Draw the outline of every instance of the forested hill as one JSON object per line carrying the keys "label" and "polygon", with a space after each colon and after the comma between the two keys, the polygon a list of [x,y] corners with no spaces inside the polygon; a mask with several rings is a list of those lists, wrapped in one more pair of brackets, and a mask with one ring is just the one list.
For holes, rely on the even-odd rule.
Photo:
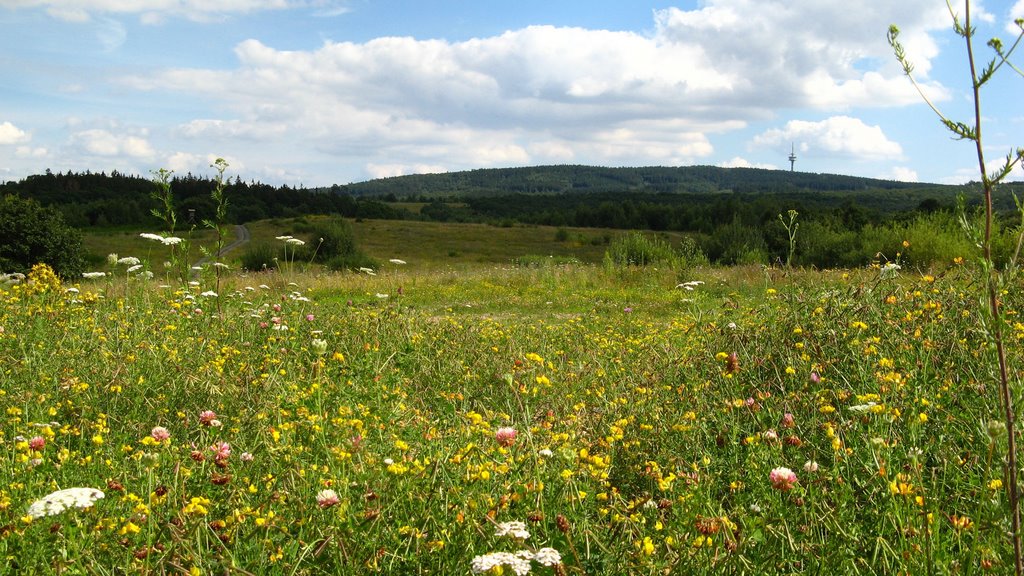
{"label": "forested hill", "polygon": [[[797,209],[808,218],[838,210],[858,209],[874,222],[913,210],[954,206],[957,194],[964,194],[970,204],[980,197],[974,187],[911,183],[837,175],[745,168],[723,168],[707,166],[627,168],[609,168],[565,165],[523,168],[483,169],[451,173],[403,176],[314,189],[273,186],[236,177],[227,183],[228,221],[239,223],[273,217],[291,217],[309,214],[337,214],[354,218],[381,219],[423,219],[471,222],[518,222],[539,224],[710,231],[719,223],[737,218],[755,225],[790,209]],[[145,226],[157,223],[149,213],[159,205],[152,195],[157,186],[148,178],[117,173],[48,173],[0,185],[0,195],[15,194],[57,208],[71,226]],[[215,181],[190,175],[175,175],[170,184],[181,222],[198,223],[214,214],[210,193]],[[1013,210],[1010,193],[997,197],[997,209]],[[420,210],[406,203],[410,201],[425,203]],[[1018,195],[1024,191],[1024,184],[1015,184]]]}
{"label": "forested hill", "polygon": [[939,185],[902,182],[849,176],[748,168],[725,168],[710,166],[612,168],[574,165],[481,169],[449,173],[412,175],[378,179],[344,186],[345,191],[354,196],[393,196],[397,198],[418,197],[422,198],[500,196],[519,194],[643,193],[650,194],[765,193],[827,191],[910,190],[953,188]]}

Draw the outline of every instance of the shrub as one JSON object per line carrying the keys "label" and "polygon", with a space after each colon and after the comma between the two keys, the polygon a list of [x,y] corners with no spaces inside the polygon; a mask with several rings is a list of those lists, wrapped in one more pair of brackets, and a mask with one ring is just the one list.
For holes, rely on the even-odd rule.
{"label": "shrub", "polygon": [[0,271],[26,273],[37,263],[46,263],[60,276],[67,278],[78,278],[83,271],[84,261],[81,237],[78,231],[65,224],[61,213],[54,209],[42,206],[35,200],[6,195],[0,203],[0,238],[4,239],[0,244]]}
{"label": "shrub", "polygon": [[246,250],[241,257],[241,264],[242,268],[250,271],[257,271],[268,270],[277,268],[280,255],[277,249],[267,244],[256,244]]}
{"label": "shrub", "polygon": [[311,238],[306,247],[313,252],[310,257],[311,260],[319,262],[328,262],[341,257],[348,257],[359,253],[351,227],[345,219],[337,218],[326,222],[322,222],[312,226],[310,232]]}
{"label": "shrub", "polygon": [[613,241],[606,252],[605,260],[616,267],[659,265],[657,266],[673,267],[677,265],[678,256],[669,243],[663,239],[635,232],[631,232]]}

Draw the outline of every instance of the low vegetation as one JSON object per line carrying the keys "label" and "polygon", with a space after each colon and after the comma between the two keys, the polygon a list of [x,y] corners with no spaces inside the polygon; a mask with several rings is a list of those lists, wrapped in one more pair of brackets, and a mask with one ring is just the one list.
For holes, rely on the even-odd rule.
{"label": "low vegetation", "polygon": [[[0,467],[9,484],[0,491],[0,556],[13,573],[104,572],[113,565],[137,573],[465,573],[520,550],[531,551],[533,573],[846,573],[1005,572],[1012,563],[1002,469],[996,458],[1007,441],[998,416],[984,323],[964,291],[972,276],[964,264],[933,277],[883,267],[845,272],[694,268],[683,284],[672,270],[632,267],[630,274],[581,264],[424,271],[391,262],[375,275],[264,273],[225,277],[221,294],[212,293],[212,278],[179,288],[121,275],[69,285],[38,266],[28,281],[0,291],[1,442],[11,447]],[[105,496],[49,517],[29,506],[60,488],[99,489]],[[1008,315],[1021,308],[1016,289],[1005,295]]]}

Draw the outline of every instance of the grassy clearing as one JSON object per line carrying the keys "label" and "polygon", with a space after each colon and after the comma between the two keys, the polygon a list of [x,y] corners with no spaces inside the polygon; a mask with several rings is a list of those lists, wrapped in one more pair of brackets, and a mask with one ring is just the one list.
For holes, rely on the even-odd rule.
{"label": "grassy clearing", "polygon": [[[1001,464],[1006,439],[987,423],[998,415],[990,356],[963,268],[952,268],[943,276],[881,278],[878,270],[785,273],[756,268],[696,269],[685,279],[705,281],[688,292],[673,272],[576,266],[520,268],[487,265],[461,271],[395,266],[372,276],[349,274],[267,274],[230,277],[220,296],[204,295],[207,285],[160,289],[155,282],[100,280],[71,291],[43,273],[29,286],[6,287],[0,295],[0,442],[9,447],[0,465],[8,484],[0,492],[0,573],[408,573],[465,574],[488,553],[530,550],[534,574],[1003,573],[1012,564]],[[89,507],[32,519],[28,505],[56,489],[99,488],[106,496]],[[512,536],[497,536],[500,524],[523,521],[528,539],[512,524]],[[1010,292],[1005,305],[1019,311],[1018,293]],[[544,566],[551,554],[560,553],[561,566]]]}
{"label": "grassy clearing", "polygon": [[[561,262],[571,258],[586,263],[600,263],[610,240],[626,232],[600,229],[516,225],[509,227],[474,224],[379,220],[350,221],[358,247],[381,263],[397,257],[409,262],[409,268],[429,270],[448,267],[471,269],[481,264],[507,265],[525,258],[537,263],[546,258]],[[139,238],[137,232],[118,229],[97,232],[89,229],[84,236],[84,245],[98,267],[109,253],[142,257],[149,254],[154,262],[167,256],[150,242]],[[265,245],[279,248],[283,245],[275,237],[293,233],[315,247],[316,239],[294,232],[300,222],[308,225],[329,218],[325,216],[310,216],[297,219],[271,219],[246,224],[252,236],[250,246]],[[197,230],[193,233],[194,245],[209,244],[213,237],[210,230]],[[236,266],[244,247],[226,256],[225,260]],[[684,235],[672,232],[663,236],[676,245]],[[229,229],[228,241],[233,240],[233,232]],[[194,248],[195,260],[200,256]]]}

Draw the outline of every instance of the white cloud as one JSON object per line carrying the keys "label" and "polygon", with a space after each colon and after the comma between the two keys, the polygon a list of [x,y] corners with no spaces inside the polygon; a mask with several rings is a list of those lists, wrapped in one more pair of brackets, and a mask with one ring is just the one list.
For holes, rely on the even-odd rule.
{"label": "white cloud", "polygon": [[[150,90],[174,90],[213,100],[225,111],[222,117],[198,119],[180,125],[178,136],[212,141],[241,139],[267,146],[301,144],[325,156],[353,161],[376,174],[419,165],[450,169],[569,161],[608,165],[691,163],[712,155],[711,137],[771,119],[782,110],[804,108],[828,110],[920,104],[920,98],[902,74],[884,37],[889,24],[897,21],[925,88],[936,101],[947,97],[947,91],[926,77],[939,48],[929,34],[949,27],[947,8],[930,0],[910,0],[859,10],[840,0],[784,2],[780,0],[708,0],[695,10],[656,10],[653,29],[646,34],[566,27],[534,26],[459,42],[383,36],[363,43],[328,41],[315,50],[279,50],[253,38],[236,45],[236,69],[177,69],[125,80],[132,87]],[[824,123],[787,126],[787,130],[819,151],[871,159],[900,155],[899,145],[887,139],[880,129],[837,115]],[[210,12],[242,11],[295,5],[269,0],[254,2],[213,2]],[[117,2],[93,0],[87,6],[113,5]],[[787,138],[768,132],[759,140]]]}
{"label": "white cloud", "polygon": [[780,149],[788,148],[791,143],[795,143],[801,152],[813,155],[840,157],[861,160],[877,160],[898,159],[902,156],[902,149],[898,143],[888,139],[879,126],[870,126],[864,123],[860,119],[847,116],[834,116],[822,121],[814,122],[795,120],[788,122],[783,129],[771,129],[755,137],[752,144],[756,147]]}
{"label": "white cloud", "polygon": [[229,166],[225,176],[230,178],[230,175],[246,171],[246,166],[241,160],[235,157],[225,157],[210,153],[204,154],[198,154],[178,151],[171,154],[165,158],[163,167],[177,174],[206,174],[211,175],[215,172],[211,167],[218,158],[224,158]]}
{"label": "white cloud", "polygon": [[726,168],[755,168],[775,170],[779,168],[776,165],[768,163],[752,163],[741,157],[733,157],[732,159],[719,163],[718,166]]}
{"label": "white cloud", "polygon": [[1021,29],[1013,21],[1019,18],[1024,18],[1024,0],[1018,0],[1009,11],[1009,21],[1006,26],[1006,31],[1011,34],[1016,35],[1020,33]]}
{"label": "white cloud", "polygon": [[420,164],[411,165],[405,164],[375,164],[371,163],[366,165],[366,171],[373,178],[385,178],[413,174],[443,173],[447,171],[443,166]]}
{"label": "white cloud", "polygon": [[879,175],[878,178],[907,182],[918,182],[919,180],[916,170],[902,166],[897,166],[892,168],[886,173]]}
{"label": "white cloud", "polygon": [[144,159],[154,157],[154,150],[144,137],[130,134],[116,134],[104,129],[88,129],[71,134],[71,145],[89,155],[105,157],[126,157]]}
{"label": "white cloud", "polygon": [[0,122],[0,145],[6,145],[22,143],[30,140],[31,138],[29,134],[23,130],[17,127],[8,121]]}
{"label": "white cloud", "polygon": [[103,51],[107,53],[114,52],[124,44],[127,38],[127,32],[123,24],[116,20],[111,18],[102,18],[97,20],[96,37]]}
{"label": "white cloud", "polygon": [[48,156],[48,150],[43,147],[20,146],[16,148],[15,153],[16,157],[21,158],[44,158]]}

